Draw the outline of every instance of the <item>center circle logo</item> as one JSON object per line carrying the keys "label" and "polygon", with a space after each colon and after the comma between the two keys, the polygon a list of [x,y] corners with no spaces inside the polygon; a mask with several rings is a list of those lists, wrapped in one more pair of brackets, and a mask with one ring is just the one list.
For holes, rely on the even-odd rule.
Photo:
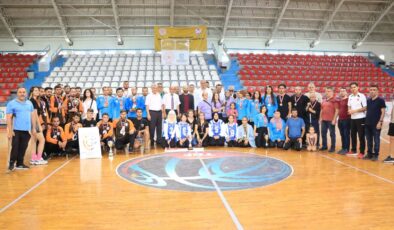
{"label": "center circle logo", "polygon": [[292,167],[288,164],[275,158],[245,153],[222,151],[207,151],[201,152],[183,151],[181,152],[171,152],[163,154],[147,156],[126,161],[120,164],[116,170],[118,175],[122,178],[128,181],[136,184],[160,189],[186,191],[215,191],[217,188],[224,191],[250,189],[265,186],[276,183],[287,178],[292,175],[293,171]]}

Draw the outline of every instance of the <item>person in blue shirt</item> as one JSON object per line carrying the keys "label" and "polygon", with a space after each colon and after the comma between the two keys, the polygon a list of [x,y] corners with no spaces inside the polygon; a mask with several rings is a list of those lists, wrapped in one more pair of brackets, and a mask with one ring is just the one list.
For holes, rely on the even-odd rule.
{"label": "person in blue shirt", "polygon": [[178,147],[185,148],[191,147],[192,137],[192,131],[190,126],[188,122],[187,124],[187,115],[185,114],[181,114],[181,118],[179,123],[178,121],[178,132],[179,134]]}
{"label": "person in blue shirt", "polygon": [[251,125],[248,124],[248,120],[246,116],[242,118],[242,122],[240,126],[238,126],[237,131],[237,145],[240,147],[251,147],[256,148],[255,141],[254,131]]}
{"label": "person in blue shirt", "polygon": [[33,105],[30,100],[26,100],[26,88],[18,88],[17,93],[17,97],[8,103],[6,107],[7,133],[8,140],[12,141],[8,171],[13,171],[15,168],[15,162],[16,164],[16,169],[24,170],[30,168],[23,163],[26,150],[31,136],[30,135],[30,131],[32,135],[36,135],[37,131],[37,116],[34,112]]}
{"label": "person in blue shirt", "polygon": [[116,96],[113,97],[110,101],[110,106],[112,113],[112,118],[113,120],[121,118],[120,117],[120,111],[125,110],[125,104],[126,98],[122,97],[124,93],[122,88],[117,88],[116,92]]}
{"label": "person in blue shirt", "polygon": [[219,118],[219,114],[218,112],[214,112],[213,114],[213,118],[209,123],[209,132],[210,142],[210,146],[224,146],[225,139],[225,135],[223,125],[224,124],[222,120],[220,119]]}
{"label": "person in blue shirt", "polygon": [[237,128],[238,126],[236,122],[235,123],[235,119],[234,115],[229,115],[228,118],[228,123],[224,125],[225,139],[228,147],[236,147],[237,145]]}
{"label": "person in blue shirt", "polygon": [[267,85],[265,91],[265,93],[263,97],[263,103],[267,108],[267,115],[269,120],[273,117],[274,113],[278,108],[276,97],[273,92],[273,90],[272,86]]}
{"label": "person in blue shirt", "polygon": [[[139,107],[138,106],[137,97],[135,96],[131,96],[125,99],[125,110],[128,111],[128,118],[132,120],[135,120],[137,116],[136,112]],[[141,101],[140,104],[141,106]],[[146,108],[145,111],[146,113]]]}
{"label": "person in blue shirt", "polygon": [[238,97],[236,100],[236,110],[238,111],[238,115],[237,120],[239,126],[242,122],[243,117],[248,117],[250,102],[245,96],[247,92],[244,90],[238,92]]}
{"label": "person in blue shirt", "polygon": [[99,96],[97,99],[97,107],[99,111],[99,119],[103,118],[102,117],[102,114],[107,113],[109,116],[111,121],[112,117],[112,113],[111,109],[110,104],[112,97],[108,95],[109,93],[109,87],[104,86],[103,89],[103,95]]}
{"label": "person in blue shirt", "polygon": [[137,108],[140,108],[142,111],[142,117],[146,119],[147,117],[146,105],[145,104],[146,98],[148,94],[148,89],[147,87],[143,87],[142,90],[142,95],[138,96],[137,99]]}
{"label": "person in blue shirt", "polygon": [[292,114],[291,118],[288,119],[286,123],[286,129],[285,133],[286,137],[285,143],[283,148],[286,150],[292,148],[297,151],[300,151],[302,148],[302,137],[304,136],[305,132],[305,124],[303,119],[298,117],[298,113],[296,108],[292,108]]}
{"label": "person in blue shirt", "polygon": [[177,142],[180,138],[178,125],[177,124],[177,117],[175,111],[171,110],[168,114],[167,119],[163,121],[163,126],[162,137],[160,143],[163,148],[172,148],[176,147]]}
{"label": "person in blue shirt", "polygon": [[286,138],[285,133],[286,125],[285,121],[281,118],[281,115],[279,111],[274,112],[274,116],[269,123],[268,128],[269,135],[270,141],[270,147],[274,147],[283,148],[284,143]]}
{"label": "person in blue shirt", "polygon": [[255,116],[254,129],[255,138],[255,142],[257,147],[268,147],[269,143],[268,133],[268,129],[267,128],[269,123],[268,119],[266,115],[267,111],[267,108],[264,104],[261,108],[260,113]]}
{"label": "person in blue shirt", "polygon": [[255,91],[251,100],[250,99],[249,111],[249,115],[248,117],[251,125],[254,126],[255,119],[256,115],[258,115],[260,112],[262,104],[263,106],[262,99],[260,91]]}

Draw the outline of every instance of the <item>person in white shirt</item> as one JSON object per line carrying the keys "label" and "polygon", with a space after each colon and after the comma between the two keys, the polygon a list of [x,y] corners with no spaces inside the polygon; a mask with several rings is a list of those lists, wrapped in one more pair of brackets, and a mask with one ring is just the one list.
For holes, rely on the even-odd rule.
{"label": "person in white shirt", "polygon": [[360,150],[357,157],[361,158],[364,157],[365,149],[365,121],[367,105],[367,101],[365,95],[359,92],[359,88],[357,82],[351,82],[350,86],[352,94],[349,96],[348,103],[348,112],[351,116],[351,132],[352,150],[347,154],[352,155],[357,154],[357,135],[360,142]]}
{"label": "person in white shirt", "polygon": [[152,93],[151,93],[146,97],[146,101],[145,102],[147,114],[147,118],[150,123],[149,124],[149,130],[151,142],[151,147],[155,146],[154,145],[154,139],[155,129],[156,131],[156,137],[159,138],[162,136],[162,118],[166,116],[161,96],[159,92],[158,91],[158,86],[154,83],[151,88],[152,89]]}
{"label": "person in white shirt", "polygon": [[180,95],[176,94],[176,88],[175,86],[171,86],[169,90],[170,92],[165,94],[163,98],[163,102],[166,113],[167,115],[171,110],[175,111],[176,115],[180,115],[179,110],[180,101],[179,96]]}
{"label": "person in white shirt", "polygon": [[313,94],[316,96],[316,100],[320,103],[322,103],[322,99],[323,99],[322,95],[318,92],[316,92],[316,88],[314,83],[312,82],[311,81],[308,85],[308,91],[310,92],[305,93],[305,97],[306,95],[309,99],[310,97],[310,95]]}
{"label": "person in white shirt", "polygon": [[97,105],[94,94],[93,93],[91,90],[92,89],[86,89],[83,93],[83,108],[82,119],[86,119],[87,115],[87,110],[89,109],[93,109],[93,116],[95,120],[97,117],[98,112]]}
{"label": "person in white shirt", "polygon": [[220,101],[224,102],[225,100],[225,91],[223,87],[219,82],[218,84],[216,84],[215,88],[215,92],[219,94],[219,97]]}
{"label": "person in white shirt", "polygon": [[128,98],[130,96],[131,92],[130,88],[129,87],[129,83],[128,81],[124,81],[123,84],[123,97]]}
{"label": "person in white shirt", "polygon": [[205,80],[201,80],[200,83],[200,89],[195,90],[194,95],[195,106],[195,110],[197,110],[197,106],[203,99],[202,95],[206,92],[208,94],[208,98],[207,101],[212,101],[212,96],[213,94],[211,89],[209,88],[207,88],[207,81]]}

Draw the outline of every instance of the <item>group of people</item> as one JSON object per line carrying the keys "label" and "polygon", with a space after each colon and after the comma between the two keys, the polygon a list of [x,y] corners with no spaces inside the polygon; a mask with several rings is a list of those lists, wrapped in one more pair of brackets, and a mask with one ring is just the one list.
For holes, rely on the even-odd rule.
{"label": "group of people", "polygon": [[[337,153],[342,154],[357,155],[359,158],[377,160],[379,155],[380,137],[386,106],[384,100],[378,95],[379,87],[373,84],[369,87],[369,98],[359,92],[358,84],[354,82],[349,84],[351,92],[349,96],[346,87],[340,88],[337,97],[332,87],[326,87],[324,95],[317,92],[314,83],[308,84],[308,92],[304,93],[301,87],[296,87],[293,96],[286,94],[286,84],[279,84],[275,95],[273,86],[265,86],[264,95],[260,91],[250,92],[243,90],[236,92],[232,86],[226,92],[220,83],[211,89],[208,81],[201,80],[199,89],[192,84],[179,87],[172,85],[166,93],[161,83],[152,85],[150,93],[147,87],[142,88],[140,94],[126,82],[113,93],[111,87],[103,87],[101,95],[96,97],[95,88],[83,90],[66,86],[58,85],[53,88],[31,87],[28,96],[25,88],[18,88],[17,98],[7,104],[7,118],[8,138],[12,140],[11,152],[9,169],[28,169],[22,162],[28,145],[31,152],[31,165],[46,164],[49,157],[69,153],[79,153],[78,129],[82,127],[98,127],[103,149],[108,151],[113,147],[133,151],[139,148],[150,148],[156,145],[166,148],[181,147],[188,148],[213,146],[278,148],[300,150],[304,148],[311,151],[327,151],[331,153],[336,152],[336,126],[338,126],[341,137],[341,148]],[[394,136],[394,115],[392,115],[389,132],[389,136]],[[390,155],[385,161],[394,162]],[[330,145],[327,137],[330,132]],[[365,152],[365,141],[368,148]]]}

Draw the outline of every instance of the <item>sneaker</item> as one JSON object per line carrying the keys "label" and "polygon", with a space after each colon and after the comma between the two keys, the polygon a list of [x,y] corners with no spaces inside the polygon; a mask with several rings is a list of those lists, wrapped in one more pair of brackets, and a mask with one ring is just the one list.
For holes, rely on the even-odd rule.
{"label": "sneaker", "polygon": [[349,152],[345,154],[348,156],[357,156],[357,153],[355,153],[352,151]]}
{"label": "sneaker", "polygon": [[36,160],[30,160],[29,164],[30,162],[30,165],[37,165],[38,161]]}
{"label": "sneaker", "polygon": [[386,163],[394,163],[394,158],[389,155],[383,162]]}
{"label": "sneaker", "polygon": [[44,165],[48,164],[48,161],[45,160],[41,158],[41,159],[37,161],[37,164],[40,165]]}
{"label": "sneaker", "polygon": [[342,155],[346,155],[348,151],[345,149],[343,149],[337,152],[337,153]]}
{"label": "sneaker", "polygon": [[363,159],[364,158],[364,154],[362,153],[358,153],[357,157],[360,159]]}
{"label": "sneaker", "polygon": [[378,156],[372,156],[371,159],[371,161],[378,161]]}
{"label": "sneaker", "polygon": [[14,162],[10,162],[9,165],[8,170],[10,171],[14,171],[15,169],[15,163]]}
{"label": "sneaker", "polygon": [[29,167],[23,164],[21,165],[16,166],[16,169],[19,170],[25,170],[29,169]]}
{"label": "sneaker", "polygon": [[336,152],[335,151],[335,149],[331,149],[327,152],[332,153]]}
{"label": "sneaker", "polygon": [[362,159],[364,160],[368,160],[372,159],[372,155],[368,154],[365,154],[363,158]]}
{"label": "sneaker", "polygon": [[319,149],[321,150],[319,151],[325,151],[329,148],[325,147],[323,147]]}

